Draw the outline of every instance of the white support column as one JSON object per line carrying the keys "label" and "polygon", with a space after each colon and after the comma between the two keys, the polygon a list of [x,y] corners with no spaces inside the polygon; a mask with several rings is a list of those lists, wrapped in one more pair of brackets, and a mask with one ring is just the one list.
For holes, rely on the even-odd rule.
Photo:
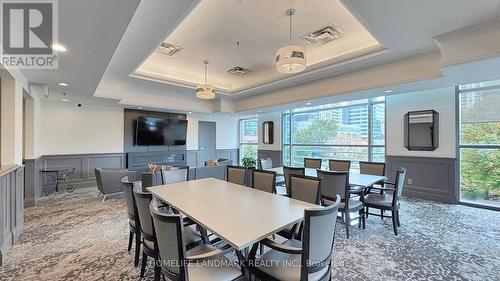
{"label": "white support column", "polygon": [[22,164],[23,138],[23,95],[22,84],[4,72],[2,72],[1,79],[1,150],[1,164]]}

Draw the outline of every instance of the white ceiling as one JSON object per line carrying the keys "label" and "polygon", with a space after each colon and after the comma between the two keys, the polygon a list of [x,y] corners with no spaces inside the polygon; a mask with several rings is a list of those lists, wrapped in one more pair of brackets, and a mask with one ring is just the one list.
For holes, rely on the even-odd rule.
{"label": "white ceiling", "polygon": [[[59,23],[59,42],[66,47],[67,52],[59,53],[59,66],[57,70],[22,70],[29,82],[49,85],[49,98],[60,100],[63,92],[67,92],[67,97],[71,102],[88,101],[93,94],[121,39],[140,0],[84,0],[65,0],[58,1]],[[60,82],[68,83],[70,87],[63,87],[56,85]],[[105,102],[101,99],[100,103]]]}
{"label": "white ceiling", "polygon": [[[170,110],[212,112],[227,104],[220,101],[210,102],[196,99],[193,90],[182,86],[168,85],[160,81],[139,79],[130,76],[166,38],[170,38],[191,16],[198,6],[214,0],[105,0],[65,0],[59,2],[60,40],[69,50],[60,57],[59,70],[23,71],[30,82],[49,85],[51,98],[60,99],[62,91],[67,91],[70,99],[99,103],[108,103],[120,106],[133,107],[140,106],[158,110]],[[248,89],[235,96],[222,96],[222,101],[235,102],[255,97],[261,97],[263,109],[268,96],[276,105],[276,98],[283,99],[282,105],[287,103],[287,90],[308,83],[344,77],[371,67],[399,61],[430,51],[439,52],[433,37],[444,33],[491,20],[497,17],[500,6],[500,0],[426,0],[412,1],[390,0],[340,0],[344,5],[387,50],[376,55],[340,63]],[[466,78],[471,71],[476,71],[480,68],[459,67],[452,70],[441,69],[443,76]],[[279,9],[284,32],[277,32],[275,39],[283,38],[286,45],[286,17],[282,14],[290,2],[280,1],[284,6]],[[235,0],[230,5],[250,5],[261,1]],[[238,57],[246,61],[246,56],[233,55],[229,55],[234,62],[227,59],[228,65],[238,64]],[[419,82],[419,89],[436,86],[432,80]],[[215,30],[226,23],[223,17],[209,22],[218,22],[210,30]],[[257,58],[274,58],[274,45],[271,53],[261,54]],[[221,36],[232,42],[236,36],[235,32]],[[304,91],[302,100],[311,100],[312,94]],[[64,88],[57,86],[57,82],[67,82],[71,87]],[[457,83],[457,79],[444,79],[439,83]],[[496,72],[483,73],[484,77],[495,78]],[[312,30],[299,31],[298,24],[295,31],[301,35]],[[212,46],[216,41],[206,44],[210,50],[218,50]],[[224,9],[218,13],[227,12],[231,18],[231,9]],[[290,3],[297,5],[306,2],[297,0]],[[200,53],[200,58],[192,61],[201,61],[206,55]],[[324,26],[322,21],[310,26]],[[296,5],[298,18],[302,11]],[[215,75],[217,61],[213,60],[214,70]],[[356,95],[346,90],[345,95]],[[209,67],[209,78],[213,70]],[[203,70],[200,62],[199,72]]]}
{"label": "white ceiling", "polygon": [[[297,11],[293,19],[293,44],[299,44],[306,47],[307,71],[366,55],[384,49],[379,43],[350,12],[339,0],[316,0],[300,1],[278,0],[273,1],[263,0],[246,1],[221,0],[217,1],[201,1],[193,10],[164,41],[184,48],[172,57],[155,52],[135,71],[134,75],[153,79],[167,83],[184,85],[190,87],[203,82],[203,60],[210,60],[208,81],[216,86],[219,93],[227,92],[235,95],[244,90],[289,77],[275,71],[274,60],[276,50],[289,44],[289,19],[284,10],[293,7]],[[308,44],[299,37],[320,29],[331,24],[341,30],[343,37],[320,46]],[[242,76],[235,76],[226,71],[237,66],[251,70],[249,74]]]}

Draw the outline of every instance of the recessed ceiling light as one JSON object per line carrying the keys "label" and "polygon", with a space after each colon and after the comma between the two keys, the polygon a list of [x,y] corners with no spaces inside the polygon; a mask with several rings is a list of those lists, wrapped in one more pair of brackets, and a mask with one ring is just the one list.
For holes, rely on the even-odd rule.
{"label": "recessed ceiling light", "polygon": [[137,109],[144,109],[142,107],[138,106]]}
{"label": "recessed ceiling light", "polygon": [[386,90],[385,93],[390,93],[394,91],[390,89],[388,90]]}
{"label": "recessed ceiling light", "polygon": [[69,84],[61,82],[62,83],[58,83],[59,86],[68,87],[69,85]]}
{"label": "recessed ceiling light", "polygon": [[259,110],[258,113],[262,113],[262,110]]}
{"label": "recessed ceiling light", "polygon": [[313,104],[311,102],[307,102],[306,105],[309,106]]}
{"label": "recessed ceiling light", "polygon": [[65,52],[67,51],[66,47],[60,44],[53,44],[52,47],[53,50],[60,52]]}
{"label": "recessed ceiling light", "polygon": [[188,114],[192,114],[192,112],[188,112]]}
{"label": "recessed ceiling light", "polygon": [[60,100],[63,102],[68,102],[69,100],[68,99],[64,99],[64,98]]}

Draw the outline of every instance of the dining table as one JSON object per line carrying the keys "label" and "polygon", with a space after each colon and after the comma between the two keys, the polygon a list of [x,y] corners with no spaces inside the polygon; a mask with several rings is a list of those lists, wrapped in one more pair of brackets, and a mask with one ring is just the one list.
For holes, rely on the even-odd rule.
{"label": "dining table", "polygon": [[201,179],[156,186],[147,188],[157,199],[171,206],[220,238],[239,252],[247,250],[256,243],[286,228],[299,222],[303,219],[305,209],[316,208],[324,208],[321,206],[266,192],[214,178]]}
{"label": "dining table", "polygon": [[[371,186],[382,182],[386,180],[386,176],[381,176],[365,174],[354,173],[350,172],[349,175],[349,183],[352,189],[361,188],[366,188]],[[277,167],[273,168],[269,168],[264,170],[276,172],[277,176],[283,176],[284,172],[283,167]],[[305,175],[317,177],[317,169],[311,168],[305,168]]]}

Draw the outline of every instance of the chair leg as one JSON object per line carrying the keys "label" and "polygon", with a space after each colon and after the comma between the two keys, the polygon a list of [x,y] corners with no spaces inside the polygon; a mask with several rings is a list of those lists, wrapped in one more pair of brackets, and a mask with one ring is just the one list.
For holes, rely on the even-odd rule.
{"label": "chair leg", "polygon": [[133,240],[134,236],[134,234],[131,230],[129,233],[129,235],[128,250],[126,251],[130,251],[132,247],[132,245],[134,238]]}
{"label": "chair leg", "polygon": [[365,213],[366,218],[368,218],[369,208],[367,207],[366,206]]}
{"label": "chair leg", "polygon": [[141,269],[140,273],[140,277],[143,278],[144,276],[147,260],[147,256],[144,252],[142,255]]}
{"label": "chair leg", "polygon": [[397,216],[396,214],[397,222],[397,226],[399,227],[400,226],[400,222],[399,211],[398,209],[396,212]]}
{"label": "chair leg", "polygon": [[347,213],[344,213],[345,218],[346,232],[347,239],[349,239],[349,230],[350,220],[349,213],[345,212]]}
{"label": "chair leg", "polygon": [[382,208],[380,211],[381,215],[381,219],[385,218],[384,217],[384,211]]}
{"label": "chair leg", "polygon": [[397,222],[397,211],[393,210],[392,213],[392,220],[393,224],[394,232],[396,236],[398,235]]}
{"label": "chair leg", "polygon": [[365,215],[363,212],[362,222],[363,226],[363,229],[365,229],[365,228],[366,224],[365,226],[366,222]]}
{"label": "chair leg", "polygon": [[136,233],[135,244],[135,253],[134,266],[137,267],[139,263],[140,252],[141,246],[141,237],[140,233]]}
{"label": "chair leg", "polygon": [[161,268],[160,267],[158,264],[158,258],[155,258],[154,271],[154,281],[160,281],[161,272]]}
{"label": "chair leg", "polygon": [[104,202],[107,196],[107,194],[104,194],[104,195],[101,202]]}

